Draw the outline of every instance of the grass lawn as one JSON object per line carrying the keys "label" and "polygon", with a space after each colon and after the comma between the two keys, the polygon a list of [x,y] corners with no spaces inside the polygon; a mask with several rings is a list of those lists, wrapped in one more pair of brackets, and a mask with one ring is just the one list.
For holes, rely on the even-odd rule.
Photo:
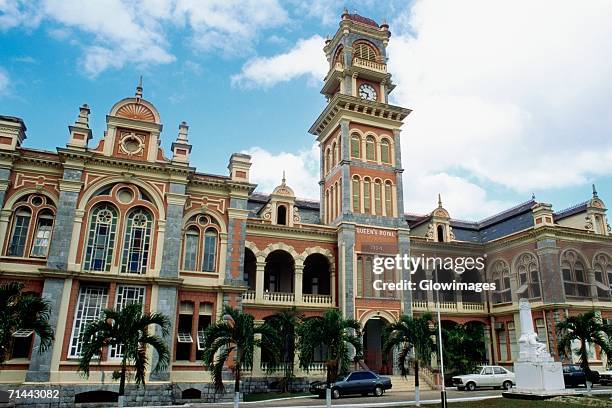
{"label": "grass lawn", "polygon": [[309,393],[284,393],[268,392],[266,393],[255,393],[244,396],[244,402],[251,402],[262,401],[280,398],[295,397],[312,395]]}
{"label": "grass lawn", "polygon": [[[520,408],[524,407],[535,408],[561,408],[588,407],[603,408],[612,406],[611,395],[600,395],[591,397],[583,396],[561,397],[554,398],[550,400],[538,401],[521,400],[517,399],[498,398],[479,401],[472,401],[449,403],[450,408]],[[426,405],[429,407],[438,407],[441,405]]]}

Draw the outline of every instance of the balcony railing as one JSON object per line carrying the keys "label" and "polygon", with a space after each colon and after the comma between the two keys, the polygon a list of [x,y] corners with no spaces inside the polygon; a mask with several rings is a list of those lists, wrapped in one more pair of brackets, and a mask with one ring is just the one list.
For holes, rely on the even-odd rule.
{"label": "balcony railing", "polygon": [[[485,311],[485,303],[473,302],[464,302],[460,301],[456,302],[448,301],[440,301],[440,310],[443,311],[457,312],[455,311],[464,312],[481,313]],[[436,302],[430,302],[423,300],[413,300],[412,305],[413,309],[417,311],[435,311],[437,307]]]}
{"label": "balcony railing", "polygon": [[250,301],[254,301],[255,299],[255,291],[247,291],[242,294],[242,300],[245,301],[245,300]]}
{"label": "balcony railing", "polygon": [[293,293],[277,292],[265,292],[263,295],[263,299],[266,301],[270,301],[276,303],[293,303],[295,300],[295,294]]}
{"label": "balcony railing", "polygon": [[313,304],[326,304],[331,305],[332,303],[332,297],[329,295],[307,294],[303,294],[302,296],[302,300],[304,303]]}
{"label": "balcony railing", "polygon": [[353,60],[353,65],[356,67],[360,67],[365,68],[382,73],[386,73],[387,69],[386,64],[378,62],[355,57]]}

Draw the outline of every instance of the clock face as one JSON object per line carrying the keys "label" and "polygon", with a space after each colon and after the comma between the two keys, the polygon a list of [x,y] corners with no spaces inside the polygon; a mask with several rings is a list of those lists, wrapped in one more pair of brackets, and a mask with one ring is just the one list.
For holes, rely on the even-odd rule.
{"label": "clock face", "polygon": [[374,101],[377,99],[377,95],[376,91],[371,85],[367,84],[362,84],[359,88],[359,96],[363,99]]}

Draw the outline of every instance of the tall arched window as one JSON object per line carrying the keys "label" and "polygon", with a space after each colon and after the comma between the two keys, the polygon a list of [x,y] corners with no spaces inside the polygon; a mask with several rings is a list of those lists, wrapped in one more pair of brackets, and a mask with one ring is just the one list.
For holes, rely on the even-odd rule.
{"label": "tall arched window", "polygon": [[31,251],[31,257],[39,257],[43,258],[47,256],[50,243],[53,226],[54,218],[53,214],[51,210],[45,209],[38,213],[35,233]]}
{"label": "tall arched window", "polygon": [[381,159],[382,163],[388,164],[391,163],[390,152],[390,144],[388,139],[382,139],[381,144]]}
{"label": "tall arched window", "polygon": [[198,228],[190,227],[187,231],[185,235],[184,252],[184,257],[183,268],[186,270],[196,270],[197,266],[197,262],[198,248],[200,240],[200,236]]}
{"label": "tall arched window", "polygon": [[373,47],[365,43],[361,42],[354,45],[354,57],[372,61],[376,61],[376,53]]}
{"label": "tall arched window", "polygon": [[280,204],[277,208],[277,224],[280,225],[286,225],[287,223],[287,210],[285,206]]}
{"label": "tall arched window", "polygon": [[376,150],[375,144],[375,140],[373,136],[368,136],[366,139],[366,159],[369,160],[376,160],[376,155],[375,148]]}
{"label": "tall arched window", "polygon": [[361,156],[360,152],[361,148],[361,139],[359,135],[355,133],[351,135],[351,157],[356,158],[360,158]]}
{"label": "tall arched window", "polygon": [[565,292],[566,296],[581,297],[590,297],[590,287],[582,258],[581,258],[575,250],[568,250],[563,253],[561,260],[561,267],[564,283]]}
{"label": "tall arched window", "polygon": [[594,269],[595,285],[597,289],[597,296],[599,300],[611,300],[612,282],[612,260],[610,256],[606,254],[598,254],[594,260]]}
{"label": "tall arched window", "polygon": [[218,251],[219,241],[218,237],[219,233],[219,224],[210,216],[203,214],[199,214],[190,218],[186,225],[185,229],[183,249],[183,269],[191,271],[216,272],[217,268]]}
{"label": "tall arched window", "polygon": [[333,221],[336,217],[336,190],[335,185],[332,185],[331,188],[331,195],[330,193],[331,199],[331,217],[330,221]]}
{"label": "tall arched window", "polygon": [[387,216],[393,216],[393,190],[391,182],[387,181],[386,183],[385,181],[385,211]]}
{"label": "tall arched window", "polygon": [[378,215],[382,215],[382,186],[380,180],[375,180],[374,185],[374,204],[375,214]]}
{"label": "tall arched window", "polygon": [[336,205],[337,210],[336,217],[340,216],[342,213],[342,196],[341,192],[342,186],[341,181],[336,183],[336,197],[337,207]]}
{"label": "tall arched window", "polygon": [[103,203],[93,208],[91,212],[85,257],[84,269],[92,271],[109,271],[111,266],[114,248],[115,244],[118,213],[116,208],[112,205],[107,203]]}
{"label": "tall arched window", "polygon": [[332,160],[331,149],[328,147],[326,151],[325,160],[325,171],[326,173],[329,172],[332,167]]}
{"label": "tall arched window", "polygon": [[533,254],[525,253],[520,256],[517,260],[516,267],[519,279],[519,288],[518,292],[520,292],[519,296],[531,298],[540,298],[540,286],[537,260]]}
{"label": "tall arched window", "polygon": [[7,253],[10,256],[18,256],[20,257],[24,255],[30,223],[32,217],[32,213],[30,209],[26,207],[20,207],[15,211],[10,242]]}
{"label": "tall arched window", "polygon": [[336,51],[334,59],[334,64],[340,63],[340,64],[344,65],[344,57],[343,59],[344,54],[343,50],[343,46],[339,46]]}
{"label": "tall arched window", "polygon": [[371,183],[369,178],[365,178],[364,181],[364,196],[363,209],[364,213],[370,213],[371,211]]}
{"label": "tall arched window", "polygon": [[360,212],[360,204],[361,200],[360,193],[360,182],[359,178],[355,176],[352,180],[352,196],[353,212]]}
{"label": "tall arched window", "polygon": [[445,239],[444,228],[442,225],[438,225],[437,228],[437,241],[440,242],[445,242]]}
{"label": "tall arched window", "polygon": [[121,266],[121,272],[139,274],[146,273],[148,265],[149,258],[152,223],[152,217],[149,211],[143,208],[136,207],[127,214],[126,221],[126,226],[123,245],[123,254]]}
{"label": "tall arched window", "polygon": [[493,303],[504,303],[511,302],[511,288],[509,268],[507,263],[502,260],[498,260],[491,266],[492,273],[491,275],[496,286],[496,290],[493,294]]}
{"label": "tall arched window", "polygon": [[205,233],[203,268],[201,269],[204,271],[211,272],[216,270],[216,263],[217,241],[217,231],[213,228],[208,228]]}
{"label": "tall arched window", "polygon": [[336,166],[338,163],[338,148],[336,142],[333,142],[332,147],[333,160],[332,163],[332,168]]}
{"label": "tall arched window", "polygon": [[325,217],[328,224],[331,220],[331,213],[330,196],[330,192],[328,188],[325,192]]}

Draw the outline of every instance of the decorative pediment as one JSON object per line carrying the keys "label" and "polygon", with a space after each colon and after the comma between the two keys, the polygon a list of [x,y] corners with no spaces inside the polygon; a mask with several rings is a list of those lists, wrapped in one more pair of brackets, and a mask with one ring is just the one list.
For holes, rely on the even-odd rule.
{"label": "decorative pediment", "polygon": [[117,116],[137,120],[152,122],[155,122],[155,116],[151,109],[142,104],[137,102],[124,104],[118,108],[116,115]]}

